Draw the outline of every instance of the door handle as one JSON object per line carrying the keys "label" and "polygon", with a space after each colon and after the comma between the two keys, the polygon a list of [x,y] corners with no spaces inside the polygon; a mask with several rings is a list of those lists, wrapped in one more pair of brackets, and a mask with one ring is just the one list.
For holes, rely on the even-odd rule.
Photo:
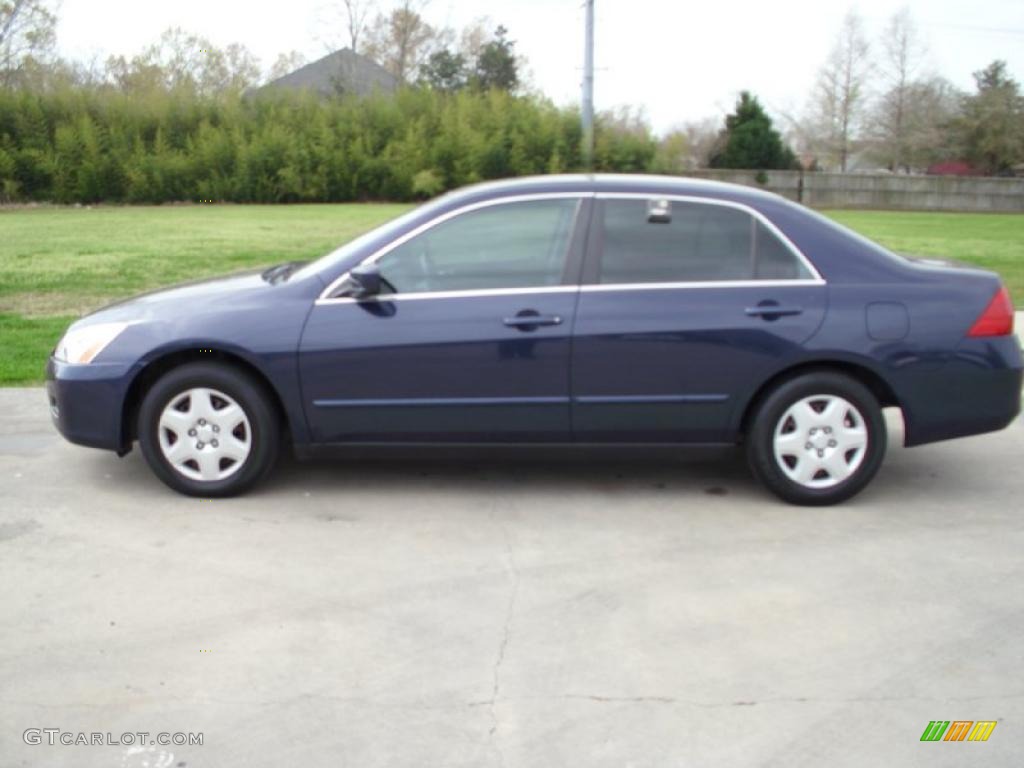
{"label": "door handle", "polygon": [[505,326],[527,330],[542,326],[560,325],[563,319],[557,315],[524,314],[520,314],[512,317],[506,317],[502,320]]}
{"label": "door handle", "polygon": [[754,307],[746,307],[745,314],[751,317],[755,317],[759,316],[768,319],[772,319],[783,316],[789,316],[800,315],[803,311],[802,307],[790,306],[783,306],[775,304],[760,304]]}

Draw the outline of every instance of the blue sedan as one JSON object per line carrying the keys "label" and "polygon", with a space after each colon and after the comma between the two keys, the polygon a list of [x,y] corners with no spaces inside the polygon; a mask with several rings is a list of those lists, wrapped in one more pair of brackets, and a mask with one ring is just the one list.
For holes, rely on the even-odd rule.
{"label": "blue sedan", "polygon": [[343,448],[438,446],[494,447],[743,445],[753,473],[780,498],[800,504],[834,504],[864,489],[881,465],[887,442],[883,406],[902,409],[908,446],[1002,429],[1020,412],[1022,358],[1008,293],[996,274],[946,263],[902,258],[802,207],[758,190],[693,180],[636,176],[553,176],[478,185],[436,199],[316,260],[177,287],[114,304],[72,324],[47,366],[47,393],[55,426],[72,442],[126,454],[137,441],[153,472],[173,490],[206,497],[240,494],[268,474],[283,446],[302,457]]}

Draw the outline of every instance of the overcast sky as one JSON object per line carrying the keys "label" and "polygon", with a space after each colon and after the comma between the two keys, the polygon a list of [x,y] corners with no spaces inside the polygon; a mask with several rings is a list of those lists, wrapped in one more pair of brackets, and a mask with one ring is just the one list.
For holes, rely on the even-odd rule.
{"label": "overcast sky", "polygon": [[[998,57],[1006,60],[1015,79],[1024,80],[1024,0],[932,0],[837,2],[830,0],[733,0],[729,2],[674,0],[596,0],[596,105],[599,110],[629,103],[642,108],[658,132],[685,121],[726,114],[740,89],[751,89],[775,114],[799,112],[848,8],[853,7],[865,18],[869,33],[876,36],[892,13],[907,4],[928,44],[930,68],[966,90],[972,86],[971,73]],[[258,55],[266,69],[279,53],[298,50],[312,60],[324,54],[323,0],[290,0],[285,3],[242,0],[62,0],[57,44],[64,55],[81,59],[136,53],[169,26],[178,26],[211,39],[217,46],[240,41]],[[532,84],[560,104],[578,103],[583,43],[582,0],[431,0],[424,14],[432,24],[460,28],[482,15],[505,25],[528,61]],[[389,7],[389,0],[379,0],[380,7]]]}

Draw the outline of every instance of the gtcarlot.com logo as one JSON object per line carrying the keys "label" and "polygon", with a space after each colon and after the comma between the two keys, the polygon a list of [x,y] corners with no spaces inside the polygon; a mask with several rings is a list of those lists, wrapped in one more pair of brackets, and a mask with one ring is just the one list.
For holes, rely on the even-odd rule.
{"label": "gtcarlot.com logo", "polygon": [[78,732],[64,731],[58,728],[28,728],[23,733],[23,740],[26,745],[103,746],[203,746],[203,732],[192,733],[176,732],[126,732],[116,735],[109,732]]}
{"label": "gtcarlot.com logo", "polygon": [[996,721],[930,721],[921,737],[920,741],[945,741],[949,742],[962,741],[987,741],[991,735],[996,725]]}

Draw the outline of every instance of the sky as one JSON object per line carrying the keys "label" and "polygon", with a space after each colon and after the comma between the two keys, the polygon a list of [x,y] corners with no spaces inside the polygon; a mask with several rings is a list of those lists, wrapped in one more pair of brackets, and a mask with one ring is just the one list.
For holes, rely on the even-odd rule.
{"label": "sky", "polygon": [[[1011,75],[1024,83],[1024,0],[931,0],[836,2],[829,0],[733,0],[729,2],[674,0],[596,0],[595,62],[595,107],[600,110],[630,105],[641,110],[659,134],[688,121],[724,117],[742,89],[754,92],[777,118],[800,113],[847,10],[853,7],[864,19],[870,37],[877,39],[889,16],[907,5],[928,46],[927,68],[966,90],[973,86],[972,73],[999,57],[1007,61]],[[330,0],[290,0],[286,4],[241,0],[62,0],[57,44],[62,55],[86,61],[114,54],[132,55],[157,39],[163,30],[174,25],[203,36],[220,46],[239,41],[255,53],[267,69],[280,53],[297,50],[313,61],[328,52]],[[519,53],[527,59],[531,85],[559,104],[578,103],[582,73],[584,16],[582,0],[429,0],[424,15],[431,24],[459,29],[483,16],[507,27]],[[377,0],[386,9],[392,0]]]}

